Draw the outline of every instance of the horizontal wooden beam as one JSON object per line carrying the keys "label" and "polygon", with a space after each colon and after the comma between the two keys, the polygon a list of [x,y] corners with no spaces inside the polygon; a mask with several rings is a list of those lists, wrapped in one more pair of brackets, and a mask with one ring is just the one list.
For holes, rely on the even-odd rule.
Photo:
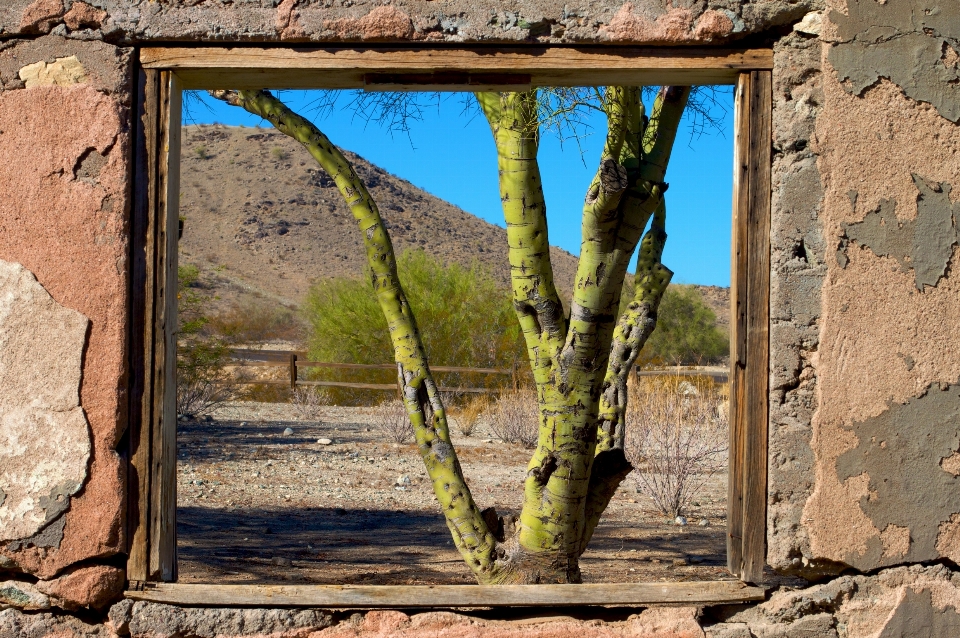
{"label": "horizontal wooden beam", "polygon": [[773,57],[771,49],[592,47],[568,47],[376,48],[205,47],[149,47],[141,49],[140,57],[143,68],[174,70],[186,89],[246,89],[357,88],[371,90],[435,90],[458,91],[501,90],[523,86],[681,85],[734,84],[740,71],[772,69]]}
{"label": "horizontal wooden beam", "polygon": [[[316,367],[342,369],[368,369],[389,370],[396,371],[397,367],[396,364],[361,364],[303,361],[297,360],[297,367]],[[514,372],[509,369],[485,368],[479,368],[452,366],[434,366],[430,365],[430,370],[434,372],[446,372],[469,373],[509,375]]]}
{"label": "horizontal wooden beam", "polygon": [[[374,384],[331,381],[302,381],[298,380],[296,386],[337,387],[356,389],[365,389],[398,392],[397,384]],[[438,391],[442,393],[477,394],[491,394],[503,392],[503,388],[439,387]],[[290,381],[268,380],[233,381],[237,385],[270,385],[290,387]]]}
{"label": "horizontal wooden beam", "polygon": [[145,583],[142,590],[126,591],[125,596],[132,599],[183,605],[224,606],[360,608],[404,608],[556,606],[678,604],[701,605],[738,603],[764,600],[764,588],[748,586],[739,581],[708,581],[699,582],[556,585],[509,585],[501,586],[455,585],[342,586],[332,585],[240,585]]}

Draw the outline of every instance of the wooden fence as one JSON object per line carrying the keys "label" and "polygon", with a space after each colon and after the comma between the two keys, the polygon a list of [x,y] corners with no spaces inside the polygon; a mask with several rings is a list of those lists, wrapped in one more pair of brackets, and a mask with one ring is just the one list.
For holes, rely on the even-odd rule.
{"label": "wooden fence", "polygon": [[[312,367],[353,370],[396,370],[396,364],[363,364],[308,361],[306,352],[250,349],[232,349],[230,353],[233,365],[255,367],[286,367],[289,373],[288,380],[255,380],[241,382],[248,384],[286,385],[293,389],[299,386],[316,386],[374,390],[397,391],[397,384],[381,384],[338,381],[308,381],[299,379],[299,369]],[[443,373],[447,372],[511,376],[511,388],[517,389],[519,385],[518,367],[515,363],[511,368],[481,368],[450,366],[430,366],[431,371]],[[676,374],[687,376],[709,376],[719,383],[727,383],[728,377],[727,372],[695,370],[645,370],[638,369],[634,372],[638,376],[662,376]],[[470,394],[499,393],[503,388],[439,387],[441,392]]]}
{"label": "wooden fence", "polygon": [[[307,352],[245,349],[235,349],[230,352],[235,365],[246,366],[286,367],[289,372],[288,381],[243,381],[248,384],[288,385],[292,390],[298,386],[318,386],[376,390],[397,391],[397,384],[381,384],[338,381],[308,381],[299,379],[299,369],[312,367],[353,370],[387,370],[396,371],[396,364],[358,364],[308,361]],[[516,366],[509,368],[482,368],[447,366],[429,366],[432,372],[451,372],[511,376],[511,386],[515,389],[519,386],[518,370]],[[440,392],[457,393],[499,393],[502,388],[440,387]]]}

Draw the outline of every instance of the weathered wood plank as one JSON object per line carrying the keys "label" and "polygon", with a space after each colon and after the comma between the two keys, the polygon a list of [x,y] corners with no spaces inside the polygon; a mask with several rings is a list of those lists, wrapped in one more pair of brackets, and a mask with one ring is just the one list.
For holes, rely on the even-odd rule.
{"label": "weathered wood plank", "polygon": [[[373,384],[349,382],[327,381],[298,381],[297,386],[340,387],[358,389],[365,389],[391,391],[397,392],[397,384]],[[501,392],[501,388],[481,388],[459,387],[439,387],[438,391],[442,393],[463,393],[467,394],[476,393],[480,394],[485,393],[497,393]],[[286,384],[286,382],[258,382],[252,381],[245,384],[257,384],[262,383],[270,385]]]}
{"label": "weathered wood plank", "polygon": [[[176,69],[186,88],[363,88],[379,90],[448,90],[471,91],[510,88],[504,77],[513,75],[536,86],[566,86],[620,84],[733,84],[740,70],[772,69],[772,51],[768,49],[729,50],[697,48],[577,47],[557,47],[501,48],[477,47],[458,49],[377,48],[203,47],[149,47],[141,50],[141,63],[147,68]],[[466,72],[468,77],[448,76],[449,82],[428,85],[415,81],[405,81],[402,76],[409,73],[411,80],[433,77],[435,81],[456,72]],[[370,76],[381,80],[371,84]]]}
{"label": "weathered wood plank", "polygon": [[746,324],[746,278],[748,269],[747,220],[749,173],[749,106],[744,98],[750,87],[750,73],[740,75],[735,91],[734,118],[734,157],[730,311],[730,378],[731,382],[729,412],[729,453],[727,507],[727,558],[729,571],[738,578],[742,572],[743,514],[743,450],[745,408]]}
{"label": "weathered wood plank", "polygon": [[147,580],[149,569],[150,470],[154,348],[153,332],[155,291],[154,258],[156,253],[155,220],[156,200],[155,179],[159,128],[158,111],[159,71],[138,70],[136,137],[133,174],[134,180],[131,227],[131,279],[130,390],[128,443],[127,492],[127,578],[132,581]]}
{"label": "weathered wood plank", "polygon": [[155,359],[152,427],[150,557],[150,578],[165,581],[176,580],[176,342],[177,320],[177,247],[179,224],[179,168],[182,88],[175,74],[163,71],[160,81],[160,142],[157,149],[158,215],[156,274],[157,278],[156,311],[154,326]]}
{"label": "weathered wood plank", "polygon": [[714,604],[756,601],[764,599],[764,589],[748,586],[738,581],[606,584],[482,586],[477,585],[399,586],[275,585],[227,585],[147,583],[142,591],[127,591],[125,596],[132,599],[186,605],[227,606],[291,606],[342,608],[429,608],[448,607],[606,605],[679,604]]}
{"label": "weathered wood plank", "polygon": [[750,103],[750,143],[749,228],[748,249],[750,261],[747,283],[747,348],[746,385],[748,389],[744,442],[744,459],[743,516],[744,520],[743,571],[741,577],[745,582],[761,583],[766,554],[766,539],[769,348],[770,229],[772,138],[772,74],[768,71],[751,72],[749,97]]}
{"label": "weathered wood plank", "polygon": [[578,68],[602,70],[612,66],[630,70],[661,69],[710,69],[749,70],[772,69],[773,55],[770,48],[735,49],[680,47],[583,46],[577,47],[468,47],[461,48],[372,47],[207,47],[143,47],[139,58],[144,68],[174,69],[205,68],[245,68],[356,69],[368,72],[401,72],[484,71],[496,73],[519,73],[543,69],[565,70]]}

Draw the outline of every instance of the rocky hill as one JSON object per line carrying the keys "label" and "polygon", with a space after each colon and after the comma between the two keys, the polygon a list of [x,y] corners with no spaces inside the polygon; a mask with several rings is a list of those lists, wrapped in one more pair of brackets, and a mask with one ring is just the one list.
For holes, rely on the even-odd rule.
{"label": "rocky hill", "polygon": [[[180,263],[200,267],[202,283],[216,294],[218,308],[249,297],[263,298],[290,308],[298,306],[312,281],[336,277],[362,277],[366,258],[355,222],[332,181],[298,143],[270,129],[201,125],[184,127],[181,160],[181,214],[185,225],[180,244]],[[506,231],[444,201],[347,151],[346,155],[373,195],[389,228],[396,251],[418,247],[437,257],[465,265],[479,261],[505,287],[509,284]],[[551,254],[557,285],[568,299],[574,281],[577,259],[569,253],[553,246]],[[727,288],[704,288],[704,298],[716,309],[720,323],[726,323]]]}

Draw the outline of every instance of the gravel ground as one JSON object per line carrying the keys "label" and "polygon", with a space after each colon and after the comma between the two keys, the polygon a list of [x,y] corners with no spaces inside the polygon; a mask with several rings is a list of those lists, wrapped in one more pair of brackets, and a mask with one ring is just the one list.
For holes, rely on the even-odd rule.
{"label": "gravel ground", "polygon": [[[362,408],[322,407],[314,419],[302,419],[291,404],[237,403],[217,412],[212,421],[189,420],[178,423],[178,534],[179,582],[296,582],[326,584],[451,584],[476,582],[453,547],[415,446],[386,442],[369,411]],[[697,497],[685,527],[663,519],[629,476],[612,502],[580,564],[585,582],[646,582],[664,580],[711,580],[731,578],[725,568],[725,512],[726,474],[713,476]],[[530,450],[496,441],[481,423],[469,438],[453,429],[453,440],[475,498],[481,507],[496,506],[500,513],[517,512]]]}

